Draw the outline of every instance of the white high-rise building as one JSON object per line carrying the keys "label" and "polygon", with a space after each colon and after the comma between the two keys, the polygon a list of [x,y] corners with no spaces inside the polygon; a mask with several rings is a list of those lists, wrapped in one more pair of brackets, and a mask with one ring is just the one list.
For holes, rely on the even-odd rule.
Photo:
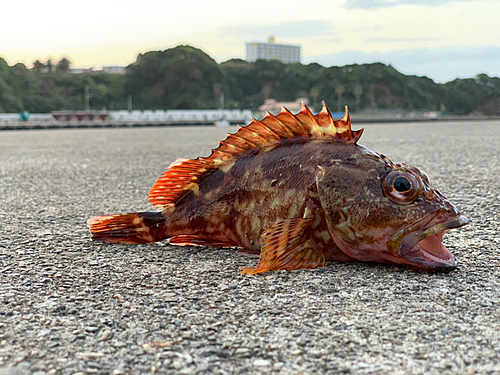
{"label": "white high-rise building", "polygon": [[246,43],[246,61],[253,62],[259,59],[268,60],[277,60],[286,63],[300,63],[301,59],[301,47],[297,45],[293,45],[277,44],[272,36],[267,43],[262,43],[256,42],[250,43]]}

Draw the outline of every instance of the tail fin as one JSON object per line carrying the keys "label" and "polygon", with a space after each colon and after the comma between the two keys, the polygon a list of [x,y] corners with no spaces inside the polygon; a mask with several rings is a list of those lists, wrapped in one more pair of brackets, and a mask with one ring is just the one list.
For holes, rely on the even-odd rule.
{"label": "tail fin", "polygon": [[87,222],[88,223],[93,240],[109,243],[121,243],[140,244],[160,241],[166,238],[165,231],[165,220],[161,212],[143,212],[139,213],[133,213],[112,215],[98,216],[90,218]]}

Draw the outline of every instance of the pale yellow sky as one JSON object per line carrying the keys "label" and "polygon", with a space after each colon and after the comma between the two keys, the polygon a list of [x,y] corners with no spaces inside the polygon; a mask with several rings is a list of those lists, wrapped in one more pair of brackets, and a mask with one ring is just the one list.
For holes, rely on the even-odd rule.
{"label": "pale yellow sky", "polygon": [[156,0],[130,1],[91,0],[76,3],[58,0],[47,2],[29,0],[2,5],[2,21],[0,25],[0,55],[10,63],[23,62],[29,66],[36,59],[69,57],[75,67],[97,67],[109,65],[126,65],[134,61],[138,53],[150,50],[161,50],[180,44],[188,44],[201,48],[219,62],[232,58],[245,58],[245,42],[266,40],[272,34],[279,43],[301,44],[303,63],[316,61],[326,66],[379,61],[390,63],[407,74],[428,75],[438,80],[445,80],[460,76],[472,76],[483,71],[493,75],[500,75],[500,0],[322,0],[309,2],[290,0],[239,2],[224,0],[160,1]]}

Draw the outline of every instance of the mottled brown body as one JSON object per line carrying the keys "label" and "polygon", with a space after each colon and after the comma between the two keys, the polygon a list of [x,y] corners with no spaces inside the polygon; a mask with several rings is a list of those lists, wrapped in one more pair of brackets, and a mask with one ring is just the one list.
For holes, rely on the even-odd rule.
{"label": "mottled brown body", "polygon": [[108,242],[143,243],[170,239],[171,243],[179,245],[234,246],[245,248],[247,254],[261,255],[258,267],[244,271],[251,274],[269,270],[284,269],[312,268],[324,265],[326,260],[344,261],[359,260],[404,264],[417,268],[442,269],[456,267],[455,258],[441,245],[442,231],[466,224],[466,219],[438,192],[430,187],[427,176],[414,167],[392,163],[389,159],[355,143],[362,132],[352,132],[348,115],[336,123],[325,106],[320,114],[313,116],[306,107],[296,116],[284,110],[277,118],[269,115],[261,122],[255,121],[228,138],[207,158],[175,161],[152,188],[148,198],[162,212],[104,216],[88,220],[94,239]]}
{"label": "mottled brown body", "polygon": [[334,140],[312,142],[308,140],[298,139],[281,143],[270,149],[260,149],[240,155],[228,171],[218,170],[200,184],[196,194],[192,191],[176,204],[174,211],[164,213],[166,230],[162,237],[167,238],[182,235],[194,235],[207,242],[211,240],[226,243],[231,246],[239,246],[258,252],[261,247],[260,238],[263,232],[279,220],[304,217],[308,203],[312,203],[317,207],[315,220],[311,229],[318,246],[327,255],[326,260],[347,260],[346,255],[339,251],[329,234],[321,204],[318,198],[316,183],[316,169],[319,164],[330,164],[329,160],[338,160],[342,158],[353,158],[366,152],[363,146],[345,144]]}

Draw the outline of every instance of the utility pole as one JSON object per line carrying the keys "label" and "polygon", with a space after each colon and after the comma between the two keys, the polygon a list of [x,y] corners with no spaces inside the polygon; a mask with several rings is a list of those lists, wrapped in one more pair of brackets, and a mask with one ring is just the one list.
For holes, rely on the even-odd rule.
{"label": "utility pole", "polygon": [[90,93],[89,92],[89,87],[90,86],[86,85],[84,87],[84,94],[85,110],[88,111],[89,111],[90,107],[89,106]]}
{"label": "utility pole", "polygon": [[219,109],[222,110],[224,109],[224,101],[225,99],[224,94],[222,91],[219,96]]}
{"label": "utility pole", "polygon": [[132,95],[128,95],[127,98],[127,108],[130,113],[132,110]]}

